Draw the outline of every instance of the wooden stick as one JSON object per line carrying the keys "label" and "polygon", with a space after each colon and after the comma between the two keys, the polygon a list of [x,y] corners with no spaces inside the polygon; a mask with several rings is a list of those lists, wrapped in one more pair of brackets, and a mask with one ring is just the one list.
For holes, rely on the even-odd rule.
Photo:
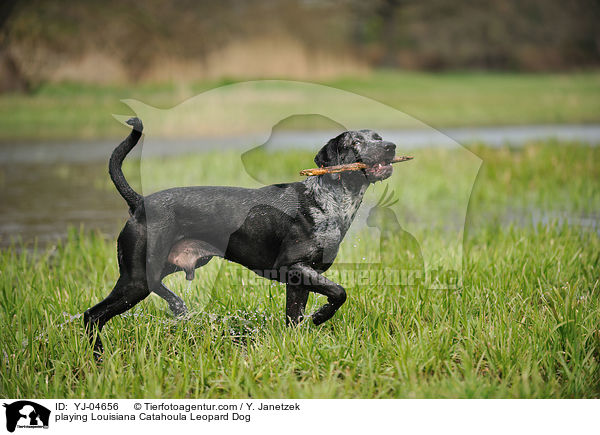
{"label": "wooden stick", "polygon": [[[357,162],[358,163],[353,163],[333,166],[320,168],[305,169],[300,171],[300,175],[309,176],[314,176],[332,173],[337,173],[345,171],[352,171],[364,169],[368,168],[369,166],[363,163]],[[414,159],[412,156],[396,156],[391,162],[392,164],[407,161]]]}

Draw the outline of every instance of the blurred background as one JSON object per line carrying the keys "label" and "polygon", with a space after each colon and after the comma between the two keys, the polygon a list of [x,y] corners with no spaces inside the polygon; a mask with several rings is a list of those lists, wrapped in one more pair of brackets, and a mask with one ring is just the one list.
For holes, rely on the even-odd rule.
{"label": "blurred background", "polygon": [[457,1],[378,0],[369,2],[353,0],[274,0],[202,2],[188,0],[139,2],[127,0],[72,2],[64,0],[3,1],[1,53],[3,91],[33,91],[42,84],[69,81],[81,83],[105,84],[173,81],[186,82],[211,79],[276,77],[312,80],[365,73],[380,68],[425,71],[460,70],[547,71],[574,71],[596,67],[600,64],[600,3],[594,0],[550,1],[537,0]]}
{"label": "blurred background", "polygon": [[[146,1],[3,0],[0,13],[0,245],[8,246],[14,238],[45,243],[65,236],[68,225],[97,228],[110,235],[117,231],[127,212],[106,176],[105,164],[117,141],[128,132],[111,114],[134,115],[134,111],[120,100],[133,99],[160,109],[168,109],[206,90],[250,79],[291,79],[318,83],[362,95],[387,104],[466,145],[477,143],[488,146],[521,145],[538,140],[600,142],[600,2],[596,0],[548,1],[489,0],[485,1],[397,0],[355,1],[298,0]],[[301,133],[289,135],[290,144],[312,150],[320,145],[304,134],[308,130],[335,131],[338,126],[327,120],[302,117],[282,123],[279,128]],[[397,132],[402,150],[434,145],[431,134],[414,126],[374,125]],[[180,136],[203,145],[217,142],[198,120]],[[164,154],[189,153],[189,146],[177,147],[178,131],[156,130],[156,136],[165,138]],[[233,122],[209,126],[221,134],[220,145],[234,141]],[[128,176],[139,188],[139,172],[131,162]],[[244,98],[260,101],[262,93],[259,85]],[[295,97],[282,91],[279,99],[293,102]],[[241,150],[261,145],[241,142]],[[235,131],[236,144],[245,128]]]}

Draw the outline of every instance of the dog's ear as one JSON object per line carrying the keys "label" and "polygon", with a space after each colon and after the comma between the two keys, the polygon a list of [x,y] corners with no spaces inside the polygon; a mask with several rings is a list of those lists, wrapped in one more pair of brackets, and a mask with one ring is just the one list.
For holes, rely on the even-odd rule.
{"label": "dog's ear", "polygon": [[322,147],[315,157],[314,162],[320,167],[329,166],[337,164],[337,162],[332,162],[332,156],[337,155],[342,147],[346,140],[347,132],[345,132],[332,139],[330,139],[326,145]]}
{"label": "dog's ear", "polygon": [[314,159],[315,164],[319,167],[330,166],[328,165],[329,159],[328,154],[328,150],[329,142],[328,144],[321,148],[321,149],[317,154]]}

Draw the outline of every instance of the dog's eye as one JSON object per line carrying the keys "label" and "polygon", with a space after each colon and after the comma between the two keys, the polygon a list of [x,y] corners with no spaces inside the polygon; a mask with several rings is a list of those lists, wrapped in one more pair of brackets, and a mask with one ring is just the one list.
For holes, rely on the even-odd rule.
{"label": "dog's eye", "polygon": [[361,142],[359,141],[354,141],[352,144],[352,146],[357,147],[361,145]]}

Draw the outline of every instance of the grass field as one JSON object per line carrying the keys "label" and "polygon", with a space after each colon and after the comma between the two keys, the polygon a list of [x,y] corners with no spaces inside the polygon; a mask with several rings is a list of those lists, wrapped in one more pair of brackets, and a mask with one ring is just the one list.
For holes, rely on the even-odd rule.
{"label": "grass field", "polygon": [[[172,319],[163,300],[151,296],[127,314],[112,320],[102,332],[106,349],[104,364],[95,366],[79,314],[108,294],[118,275],[114,240],[92,231],[73,229],[65,242],[39,250],[6,249],[0,256],[0,360],[0,397],[94,398],[137,397],[367,398],[491,398],[600,397],[600,239],[597,227],[586,226],[584,222],[597,222],[600,205],[600,148],[585,145],[544,142],[517,148],[490,149],[481,144],[470,147],[484,161],[470,199],[464,232],[463,283],[458,289],[432,290],[421,285],[387,286],[372,282],[340,282],[347,288],[349,299],[332,320],[319,327],[306,323],[295,329],[284,327],[284,286],[260,279],[242,282],[235,277],[241,268],[214,260],[199,271],[189,293],[180,273],[167,281],[185,299],[193,314],[183,323]],[[407,164],[387,182],[400,197],[410,196],[408,211],[396,204],[395,214],[417,222],[411,228],[430,260],[443,267],[454,253],[442,247],[454,201],[451,185],[440,176],[440,167],[455,167],[454,185],[466,184],[464,162],[447,150],[427,150],[417,156],[429,179],[423,184]],[[232,155],[212,153],[204,156],[145,162],[149,168],[160,164],[164,179],[155,179],[145,192],[167,186],[196,182],[183,177],[189,167],[211,179],[216,173],[229,184],[250,183],[231,162]],[[385,263],[361,264],[362,257],[369,257],[376,235],[364,229],[353,236],[361,241],[346,240],[338,258],[357,267],[377,270],[387,266],[403,267],[396,263],[402,248],[394,239],[388,242]],[[281,155],[280,175],[293,173],[312,158],[308,153]],[[309,312],[324,301],[313,296],[309,300]],[[384,187],[378,183],[369,200],[376,199]],[[432,206],[445,214],[432,217]],[[110,188],[107,180],[101,180],[99,188]],[[541,214],[551,219],[531,219]]]}
{"label": "grass field", "polygon": [[[383,71],[360,77],[336,79],[323,84],[365,96],[387,104],[436,128],[453,126],[570,123],[594,123],[600,121],[600,74],[596,72],[573,74],[524,74],[467,72],[435,74],[387,72]],[[0,143],[27,140],[48,140],[118,138],[122,133],[122,126],[113,119],[111,114],[133,114],[130,109],[119,101],[123,99],[135,99],[161,109],[170,108],[204,91],[234,82],[234,80],[190,84],[165,84],[130,86],[96,86],[72,84],[42,85],[30,95],[0,95]],[[255,92],[244,93],[244,98],[260,101],[263,91],[257,84]],[[216,130],[225,131],[232,126],[228,118],[227,125],[215,125]],[[268,110],[270,102],[266,102],[265,107],[257,106],[252,110]],[[335,105],[340,103],[332,99],[328,104]],[[284,94],[278,97],[284,100],[288,97]],[[311,95],[303,95],[310,101]]]}

